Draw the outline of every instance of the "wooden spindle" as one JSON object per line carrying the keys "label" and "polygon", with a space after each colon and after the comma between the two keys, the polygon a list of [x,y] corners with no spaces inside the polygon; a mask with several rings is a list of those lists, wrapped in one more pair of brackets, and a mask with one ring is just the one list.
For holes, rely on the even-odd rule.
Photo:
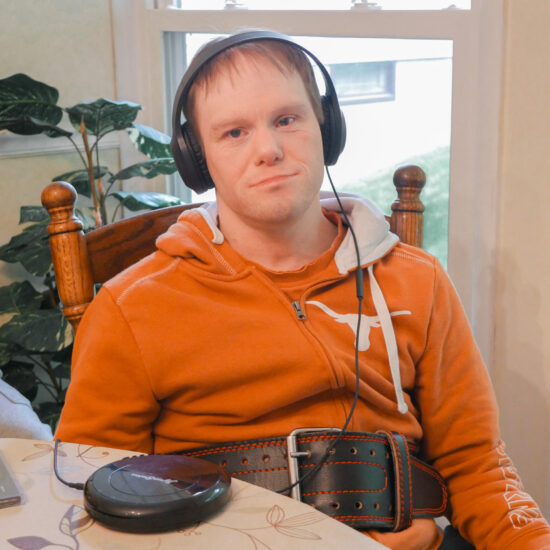
{"label": "wooden spindle", "polygon": [[56,280],[62,279],[62,283],[58,283],[58,289],[62,303],[64,313],[76,332],[80,320],[86,308],[93,297],[93,282],[90,276],[81,276],[90,273],[89,260],[86,248],[86,243],[82,229],[82,224],[75,215],[74,208],[76,202],[77,194],[73,186],[65,182],[54,182],[45,187],[41,195],[41,202],[50,215],[50,222],[47,229],[54,268],[56,275]]}
{"label": "wooden spindle", "polygon": [[420,198],[420,194],[426,182],[426,174],[420,167],[413,165],[407,165],[398,169],[394,174],[393,182],[397,191],[397,197],[391,206],[392,213],[390,224],[392,232],[398,234],[402,242],[421,248],[423,241],[423,218],[424,206]]}

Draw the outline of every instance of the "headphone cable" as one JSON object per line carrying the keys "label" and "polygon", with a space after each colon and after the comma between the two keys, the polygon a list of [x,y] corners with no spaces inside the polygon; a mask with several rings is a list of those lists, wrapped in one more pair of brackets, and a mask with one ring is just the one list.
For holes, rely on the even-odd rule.
{"label": "headphone cable", "polygon": [[78,490],[83,490],[85,484],[81,483],[76,483],[67,481],[63,479],[59,473],[58,468],[58,449],[60,441],[59,439],[56,439],[54,444],[53,461],[53,467],[54,473],[56,477],[59,481],[65,485]]}
{"label": "headphone cable", "polygon": [[333,192],[340,208],[340,213],[343,217],[352,236],[357,259],[356,280],[356,294],[358,302],[358,316],[356,329],[355,350],[354,356],[355,360],[355,386],[353,402],[342,429],[331,443],[317,464],[300,479],[284,488],[276,492],[287,494],[291,489],[313,477],[318,473],[334,447],[346,432],[355,410],[358,402],[360,377],[359,379],[359,343],[362,312],[362,304],[364,297],[364,284],[359,247],[357,237],[334,185],[327,166],[324,166]]}

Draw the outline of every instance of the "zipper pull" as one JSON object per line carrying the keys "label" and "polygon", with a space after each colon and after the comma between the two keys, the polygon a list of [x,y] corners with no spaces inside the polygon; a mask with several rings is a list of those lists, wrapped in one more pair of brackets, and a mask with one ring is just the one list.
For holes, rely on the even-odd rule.
{"label": "zipper pull", "polygon": [[306,314],[305,314],[300,305],[299,301],[293,301],[292,304],[293,307],[299,320],[306,320],[307,318]]}

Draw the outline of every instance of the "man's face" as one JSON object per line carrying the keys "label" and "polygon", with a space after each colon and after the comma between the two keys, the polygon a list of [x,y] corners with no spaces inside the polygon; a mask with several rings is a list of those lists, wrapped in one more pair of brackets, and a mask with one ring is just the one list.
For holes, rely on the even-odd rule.
{"label": "man's face", "polygon": [[268,60],[260,56],[236,54],[235,69],[222,68],[206,89],[198,88],[195,98],[196,124],[209,170],[216,187],[217,200],[222,230],[252,227],[272,230],[285,224],[312,219],[321,215],[318,196],[323,177],[323,150],[319,124],[300,76],[295,72],[285,75]]}

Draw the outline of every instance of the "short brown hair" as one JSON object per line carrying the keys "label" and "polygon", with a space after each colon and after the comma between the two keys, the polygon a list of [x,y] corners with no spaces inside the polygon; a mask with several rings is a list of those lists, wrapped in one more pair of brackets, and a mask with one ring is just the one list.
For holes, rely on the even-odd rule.
{"label": "short brown hair", "polygon": [[[197,73],[191,86],[183,106],[183,111],[185,116],[198,138],[197,129],[195,124],[196,92],[200,87],[206,89],[219,72],[222,67],[227,66],[236,71],[236,60],[238,54],[253,57],[261,57],[266,59],[274,65],[283,75],[288,75],[294,71],[298,73],[303,82],[315,114],[320,124],[324,122],[324,117],[321,98],[312,67],[305,54],[300,48],[289,43],[271,39],[264,39],[236,45],[222,51],[203,65]],[[207,44],[203,48],[221,39],[217,38]]]}

